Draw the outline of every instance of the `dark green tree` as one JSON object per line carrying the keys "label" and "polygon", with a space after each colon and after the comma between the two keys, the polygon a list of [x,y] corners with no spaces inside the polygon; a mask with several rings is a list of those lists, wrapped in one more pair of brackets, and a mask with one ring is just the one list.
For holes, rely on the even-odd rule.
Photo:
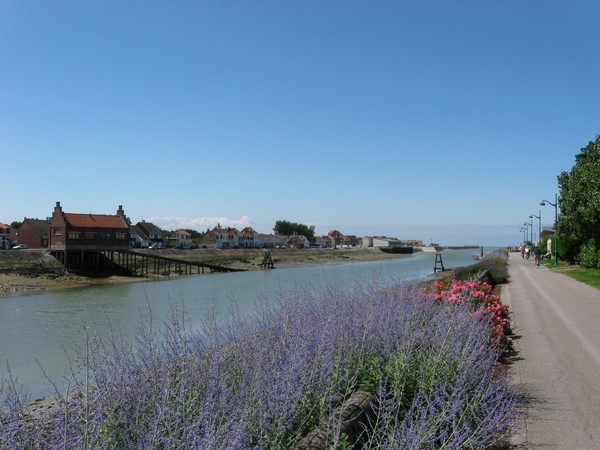
{"label": "dark green tree", "polygon": [[586,147],[577,155],[575,164],[569,172],[563,171],[558,177],[560,215],[558,219],[558,226],[559,242],[562,248],[558,251],[562,257],[572,262],[576,261],[583,246],[587,248],[600,249],[600,135],[597,135],[595,141],[590,141]]}
{"label": "dark green tree", "polygon": [[283,236],[287,236],[295,234],[304,236],[310,241],[314,240],[315,232],[315,226],[310,224],[310,226],[302,224],[290,222],[286,220],[277,220],[273,229],[275,233]]}

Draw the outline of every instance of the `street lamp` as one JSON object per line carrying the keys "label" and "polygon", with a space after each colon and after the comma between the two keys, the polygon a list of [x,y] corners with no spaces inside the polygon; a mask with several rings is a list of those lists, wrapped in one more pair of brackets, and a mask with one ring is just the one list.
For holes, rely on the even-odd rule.
{"label": "street lamp", "polygon": [[539,210],[539,215],[532,214],[528,217],[532,218],[534,217],[538,219],[538,241],[538,245],[541,244],[541,210]]}
{"label": "street lamp", "polygon": [[555,243],[554,248],[555,266],[559,265],[558,264],[558,244],[557,221],[558,209],[557,194],[555,194],[555,202],[553,203],[547,200],[543,200],[541,201],[540,205],[545,207],[546,203],[552,206],[554,206],[555,210],[554,238]]}
{"label": "street lamp", "polygon": [[525,234],[527,230],[524,226],[522,227],[521,227],[520,231],[523,232],[523,248],[526,244],[526,234]]}
{"label": "street lamp", "polygon": [[529,225],[526,221],[523,225],[524,225],[526,232],[526,238],[527,236],[526,242],[529,241]]}
{"label": "street lamp", "polygon": [[530,220],[530,224],[529,224],[531,228],[531,240],[532,244],[534,240],[533,225],[533,219],[530,214],[529,218],[532,220]]}

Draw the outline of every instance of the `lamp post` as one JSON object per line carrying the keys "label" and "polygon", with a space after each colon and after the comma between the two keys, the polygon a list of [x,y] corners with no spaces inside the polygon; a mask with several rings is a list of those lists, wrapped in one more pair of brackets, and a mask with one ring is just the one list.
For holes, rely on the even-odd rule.
{"label": "lamp post", "polygon": [[523,248],[526,244],[526,234],[525,234],[527,230],[526,229],[526,228],[522,226],[520,230],[522,233],[523,231]]}
{"label": "lamp post", "polygon": [[526,233],[526,240],[525,242],[529,241],[529,225],[526,221],[523,225],[524,225]]}
{"label": "lamp post", "polygon": [[539,215],[532,214],[531,213],[530,218],[532,218],[534,217],[538,219],[538,245],[541,244],[541,210],[539,210]]}
{"label": "lamp post", "polygon": [[558,244],[557,221],[558,209],[557,194],[555,194],[555,202],[553,203],[547,200],[542,200],[541,204],[540,205],[545,207],[546,203],[552,206],[554,206],[555,210],[554,238],[555,245],[554,246],[554,252],[555,266],[559,265],[558,264]]}
{"label": "lamp post", "polygon": [[533,223],[533,219],[530,215],[529,219],[530,218],[531,235],[531,241],[533,245],[534,240]]}

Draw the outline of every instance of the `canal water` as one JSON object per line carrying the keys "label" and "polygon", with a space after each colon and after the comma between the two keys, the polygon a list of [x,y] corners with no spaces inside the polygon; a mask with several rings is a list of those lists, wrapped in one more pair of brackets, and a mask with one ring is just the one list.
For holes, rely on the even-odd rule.
{"label": "canal water", "polygon": [[[130,336],[139,325],[141,315],[150,309],[161,322],[167,320],[173,304],[184,310],[186,319],[192,327],[198,326],[209,313],[229,314],[233,306],[241,314],[252,312],[258,301],[272,300],[285,293],[298,289],[317,289],[328,286],[341,286],[359,283],[386,285],[397,282],[424,278],[433,273],[436,253],[420,252],[402,258],[372,262],[356,262],[337,264],[310,265],[264,271],[194,275],[153,282],[142,282],[81,287],[28,294],[0,296],[0,373],[6,377],[9,369],[12,376],[33,399],[51,395],[53,391],[43,372],[60,386],[69,371],[69,361],[73,356],[74,344],[84,345],[87,335],[107,336],[111,330]],[[442,251],[445,268],[471,265],[477,249]]]}

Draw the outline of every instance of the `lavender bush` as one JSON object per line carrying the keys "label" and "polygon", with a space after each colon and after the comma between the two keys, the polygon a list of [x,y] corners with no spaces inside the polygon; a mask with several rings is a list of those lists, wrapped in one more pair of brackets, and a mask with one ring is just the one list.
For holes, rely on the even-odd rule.
{"label": "lavender bush", "polygon": [[[514,421],[514,401],[505,379],[491,374],[498,354],[485,343],[488,324],[457,306],[440,305],[422,296],[422,286],[414,282],[385,288],[358,286],[344,289],[337,287],[317,293],[310,289],[273,302],[263,302],[252,317],[209,317],[199,332],[190,330],[181,311],[174,307],[167,324],[158,324],[150,311],[141,321],[133,343],[114,334],[108,342],[89,337],[87,347],[79,349],[73,367],[73,388],[67,393],[56,393],[59,407],[33,418],[8,379],[1,388],[9,394],[0,421],[0,447],[12,449],[42,448],[91,449],[291,449],[318,424],[337,420],[330,409],[345,402],[358,387],[377,393],[377,415],[364,426],[364,434],[356,441],[341,433],[332,433],[328,448],[395,448],[418,449],[443,448],[490,448],[506,441]],[[331,430],[339,429],[339,424],[329,423]]]}
{"label": "lavender bush", "polygon": [[496,251],[484,254],[482,258],[477,263],[467,266],[455,268],[452,273],[452,278],[463,280],[468,280],[479,275],[483,272],[487,270],[498,285],[499,284],[508,282],[508,252],[503,249]]}

